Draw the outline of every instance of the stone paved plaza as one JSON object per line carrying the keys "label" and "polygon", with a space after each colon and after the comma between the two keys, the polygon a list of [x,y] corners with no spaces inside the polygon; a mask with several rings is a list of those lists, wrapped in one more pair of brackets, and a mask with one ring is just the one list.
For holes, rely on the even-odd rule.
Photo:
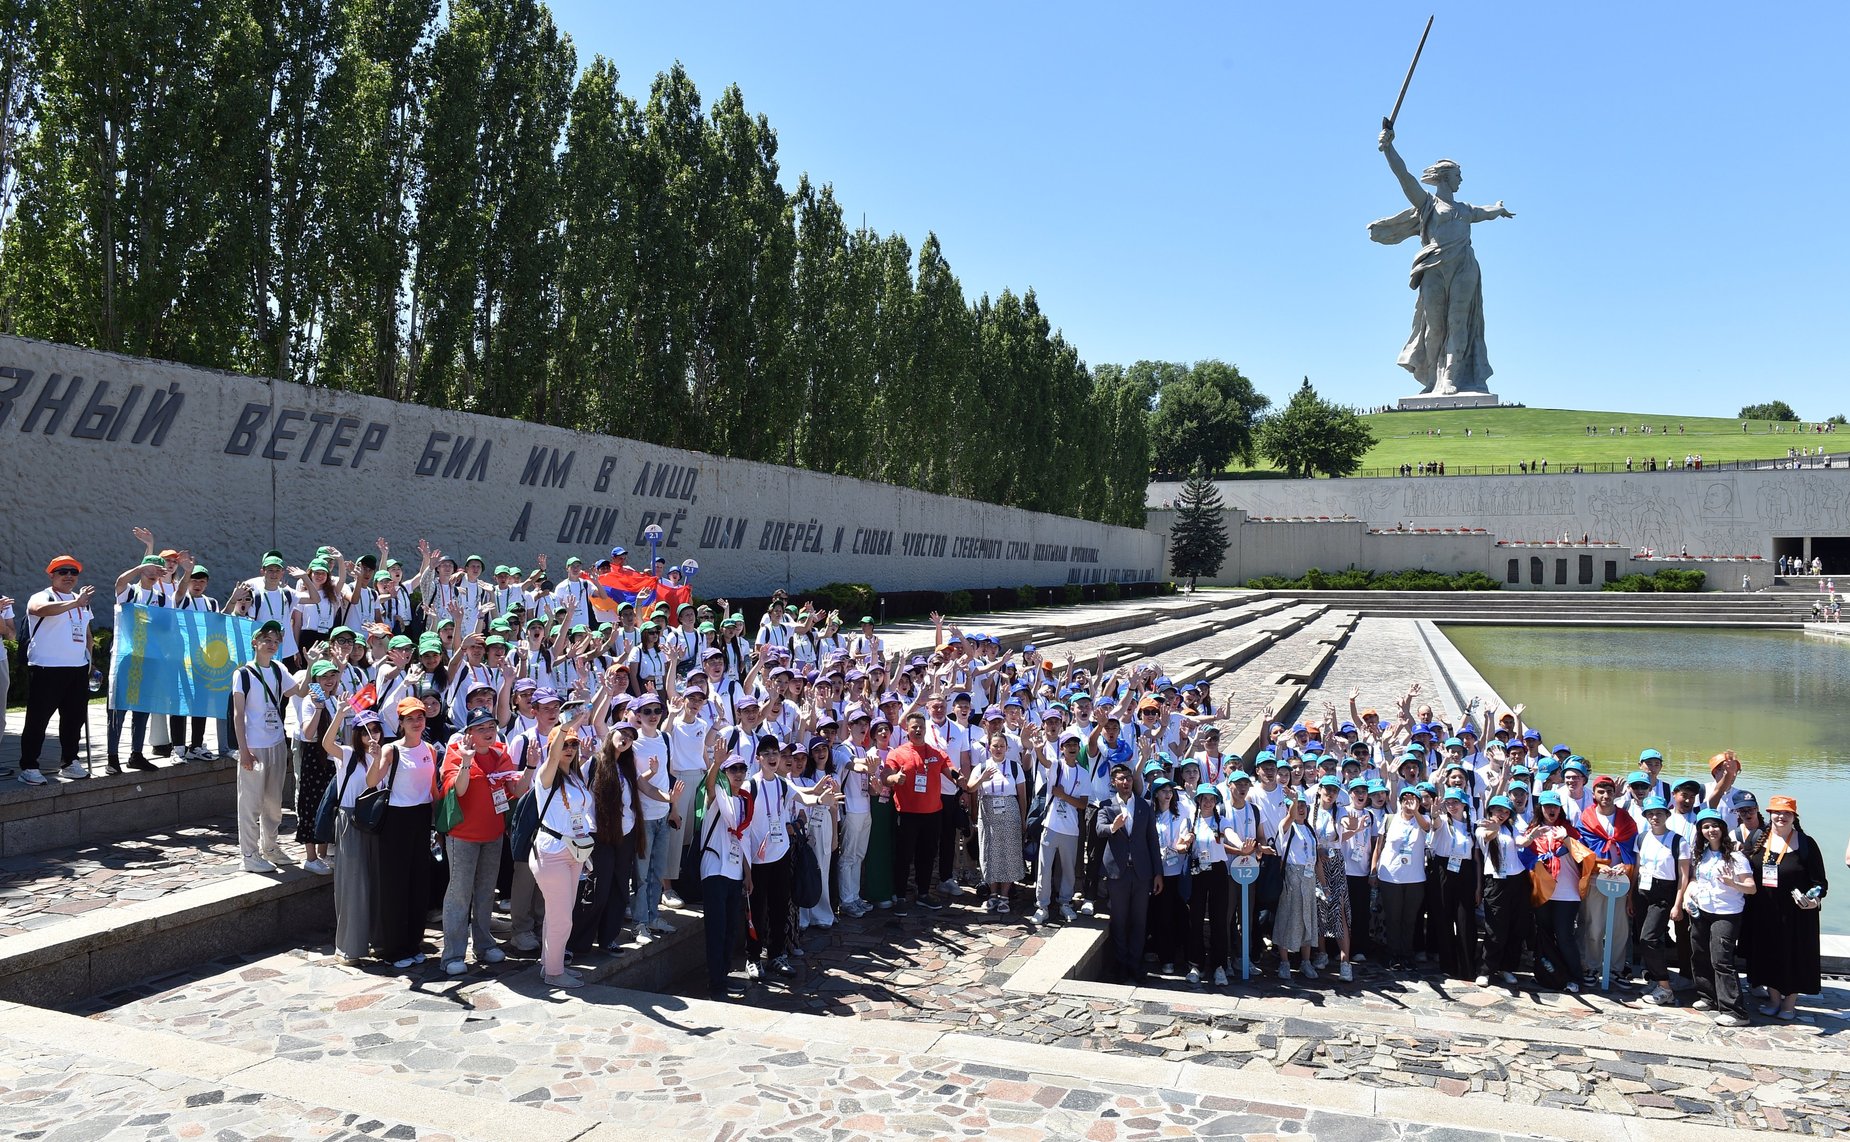
{"label": "stone paved plaza", "polygon": [[[1021,889],[1013,916],[987,915],[971,893],[940,914],[879,912],[802,935],[798,977],[755,986],[739,1004],[704,1000],[696,915],[679,912],[673,945],[580,962],[594,980],[620,981],[652,952],[669,965],[654,992],[595,983],[570,994],[543,989],[526,958],[450,978],[433,961],[408,973],[346,968],[333,957],[324,934],[143,979],[55,1011],[0,1004],[9,1048],[0,1062],[0,1135],[32,1138],[445,1139],[792,1138],[1158,1139],[1187,1137],[1477,1140],[1532,1136],[1698,1142],[1747,1129],[1831,1137],[1850,1129],[1850,1052],[1843,1050],[1850,987],[1835,980],[1792,1021],[1723,1032],[1698,1013],[1642,1007],[1631,992],[1576,995],[1475,986],[1359,965],[1355,983],[1256,978],[1219,989],[1159,978],[1138,989],[1089,980],[1078,966],[1103,932],[1102,919],[1030,931]],[[41,939],[74,911],[91,920],[200,885],[238,885],[228,821],[210,820],[127,843],[89,845],[0,861],[0,956],[10,940]],[[1438,709],[1446,709],[1410,619],[1360,622],[1291,716],[1317,715],[1328,700],[1345,716],[1350,689],[1385,712],[1413,680]],[[1275,676],[1298,669],[1348,625],[1347,615],[1319,612],[1223,678],[1217,688],[1236,722],[1257,715],[1276,692]],[[1291,628],[1292,607],[1189,643],[1159,660],[1210,659],[1262,631]],[[1126,645],[1128,632],[1085,640],[1078,650]]]}

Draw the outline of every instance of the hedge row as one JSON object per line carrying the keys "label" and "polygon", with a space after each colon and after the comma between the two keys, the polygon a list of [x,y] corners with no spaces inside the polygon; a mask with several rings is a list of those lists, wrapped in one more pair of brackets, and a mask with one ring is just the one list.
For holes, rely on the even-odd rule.
{"label": "hedge row", "polygon": [[1249,580],[1246,586],[1257,589],[1288,590],[1475,591],[1500,589],[1502,584],[1490,576],[1474,570],[1451,574],[1421,569],[1408,569],[1390,573],[1380,573],[1351,567],[1342,571],[1327,573],[1312,567],[1303,578],[1295,579],[1279,576],[1260,576]]}

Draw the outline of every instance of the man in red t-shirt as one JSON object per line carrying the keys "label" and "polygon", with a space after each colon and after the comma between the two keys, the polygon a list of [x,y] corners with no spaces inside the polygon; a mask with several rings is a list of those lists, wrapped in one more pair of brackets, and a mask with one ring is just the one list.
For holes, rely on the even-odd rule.
{"label": "man in red t-shirt", "polygon": [[484,707],[469,710],[464,731],[451,740],[442,762],[438,798],[455,789],[462,817],[446,836],[445,851],[451,874],[443,905],[443,960],[447,974],[462,975],[469,936],[472,931],[478,962],[497,963],[505,957],[491,934],[490,923],[502,843],[512,803],[511,780],[518,775],[509,755],[497,738],[496,713]]}
{"label": "man in red t-shirt", "polygon": [[904,911],[908,872],[916,874],[916,902],[922,907],[936,912],[942,905],[930,895],[932,871],[936,863],[939,829],[937,815],[943,811],[944,800],[939,792],[939,777],[950,759],[927,740],[925,714],[915,711],[903,720],[907,741],[890,751],[884,763],[888,771],[884,779],[892,791],[897,811],[897,839],[895,857],[895,896],[900,910]]}

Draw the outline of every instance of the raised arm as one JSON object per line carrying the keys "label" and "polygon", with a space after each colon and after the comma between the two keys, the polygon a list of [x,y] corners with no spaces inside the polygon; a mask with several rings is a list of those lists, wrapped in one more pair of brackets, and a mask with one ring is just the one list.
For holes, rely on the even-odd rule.
{"label": "raised arm", "polygon": [[1391,171],[1397,179],[1406,198],[1415,209],[1421,208],[1425,203],[1427,193],[1408,169],[1403,160],[1393,146],[1394,132],[1390,127],[1381,131],[1378,140],[1378,147],[1385,156]]}

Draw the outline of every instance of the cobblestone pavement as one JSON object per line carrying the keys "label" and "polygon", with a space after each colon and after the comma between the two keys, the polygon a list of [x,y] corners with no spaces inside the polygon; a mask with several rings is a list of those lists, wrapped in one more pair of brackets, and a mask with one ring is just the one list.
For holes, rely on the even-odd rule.
{"label": "cobblestone pavement", "polygon": [[1267,1103],[1257,1090],[1208,1093],[1105,1081],[1080,1081],[1039,1069],[1031,1058],[1012,1067],[904,1045],[876,1046],[881,1036],[850,1031],[845,1042],[791,1034],[738,1012],[739,1026],[719,1024],[737,1009],[589,986],[564,999],[532,988],[531,970],[456,988],[340,969],[325,953],[299,952],[274,956],[159,992],[100,1018],[179,1032],[191,1039],[297,1062],[329,1064],[503,1103],[558,1110],[621,1123],[627,1131],[714,1138],[872,1139],[885,1137],[1082,1138],[1094,1140],[1206,1137],[1425,1138],[1486,1142],[1498,1134],[1379,1122],[1359,1115]]}
{"label": "cobblestone pavement", "polygon": [[[234,817],[224,816],[130,840],[95,843],[0,859],[0,939],[45,928],[98,909],[145,901],[241,874]],[[293,834],[293,815],[286,815],[283,837]]]}
{"label": "cobblestone pavement", "polygon": [[37,1054],[24,1061],[0,1060],[0,1133],[19,1139],[43,1139],[47,1142],[90,1142],[97,1139],[279,1139],[342,1142],[361,1139],[451,1142],[454,1136],[248,1090],[192,1079],[135,1063],[70,1052]]}

